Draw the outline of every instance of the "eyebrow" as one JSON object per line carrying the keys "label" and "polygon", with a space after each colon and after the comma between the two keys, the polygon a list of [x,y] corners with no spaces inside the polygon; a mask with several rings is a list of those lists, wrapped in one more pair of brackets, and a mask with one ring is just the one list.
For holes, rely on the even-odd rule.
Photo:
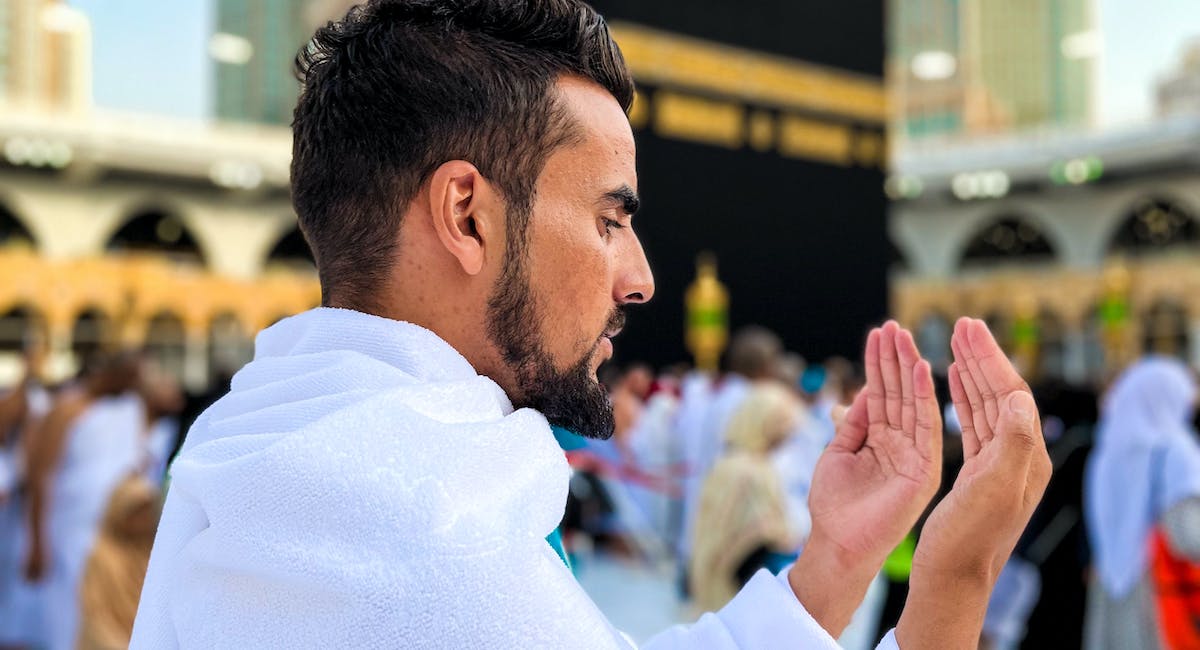
{"label": "eyebrow", "polygon": [[641,201],[636,192],[629,185],[623,185],[618,188],[605,193],[601,198],[601,203],[617,204],[627,215],[632,216],[639,210]]}

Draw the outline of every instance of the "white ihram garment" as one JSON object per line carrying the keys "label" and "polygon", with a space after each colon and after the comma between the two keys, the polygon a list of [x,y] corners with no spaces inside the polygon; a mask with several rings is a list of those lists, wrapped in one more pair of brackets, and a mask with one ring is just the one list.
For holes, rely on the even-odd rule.
{"label": "white ihram garment", "polygon": [[[542,415],[530,409],[513,410],[503,392],[436,335],[416,326],[344,310],[317,309],[283,321],[258,336],[255,359],[233,378],[232,390],[199,418],[172,469],[172,484],[154,548],[132,642],[134,648],[396,647],[445,648],[627,648],[629,642],[613,629],[545,540],[562,517],[570,470]],[[647,644],[651,648],[837,647],[799,605],[784,581],[762,571],[728,607],[688,628],[672,628]]]}
{"label": "white ihram garment", "polygon": [[79,614],[79,589],[84,567],[93,547],[103,515],[113,489],[127,475],[138,468],[143,456],[142,436],[145,414],[142,402],[135,393],[98,399],[85,409],[68,430],[60,463],[53,476],[45,520],[49,560],[48,574],[43,589],[43,615],[49,647],[53,650],[75,649]]}

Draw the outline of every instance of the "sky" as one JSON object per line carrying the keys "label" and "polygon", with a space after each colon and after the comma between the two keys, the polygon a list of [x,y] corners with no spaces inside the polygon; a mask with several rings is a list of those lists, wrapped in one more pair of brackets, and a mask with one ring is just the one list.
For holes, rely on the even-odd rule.
{"label": "sky", "polygon": [[1102,124],[1113,126],[1145,120],[1153,115],[1154,101],[1154,82],[1175,69],[1188,41],[1200,37],[1200,0],[1099,0],[1100,25],[1105,41],[1105,52],[1101,64],[1099,109]]}
{"label": "sky", "polygon": [[212,68],[207,53],[208,38],[213,30],[215,8],[209,0],[72,0],[68,3],[86,14],[91,21],[93,46],[93,92],[97,106],[120,111],[145,112],[184,118],[201,119],[211,116]]}
{"label": "sky", "polygon": [[[206,44],[213,28],[215,10],[212,0],[71,0],[71,4],[88,15],[92,22],[94,55],[94,93],[97,106],[111,109],[157,113],[177,117],[202,119],[210,116],[212,104],[212,72]],[[1174,68],[1188,39],[1200,37],[1200,0],[1097,0],[1104,46],[1100,67],[1098,118],[1102,126],[1116,126],[1148,120],[1153,116],[1153,83]]]}

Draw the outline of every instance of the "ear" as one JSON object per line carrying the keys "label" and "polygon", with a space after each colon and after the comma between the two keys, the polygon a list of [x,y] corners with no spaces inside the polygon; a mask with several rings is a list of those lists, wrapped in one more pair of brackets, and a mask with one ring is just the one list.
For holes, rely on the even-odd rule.
{"label": "ear", "polygon": [[499,197],[475,166],[468,162],[458,160],[444,163],[433,173],[430,183],[429,196],[432,224],[439,240],[448,252],[457,259],[465,274],[476,275],[483,269],[488,245],[504,240],[493,237],[498,233],[503,233],[503,206],[498,203]]}

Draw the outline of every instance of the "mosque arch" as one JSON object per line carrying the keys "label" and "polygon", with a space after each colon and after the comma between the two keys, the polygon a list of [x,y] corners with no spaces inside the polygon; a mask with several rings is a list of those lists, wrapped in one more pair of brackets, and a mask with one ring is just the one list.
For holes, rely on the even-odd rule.
{"label": "mosque arch", "polygon": [[180,381],[183,378],[186,358],[186,332],[183,320],[177,315],[168,311],[160,311],[147,321],[145,332],[144,347],[147,356],[155,360],[162,369]]}
{"label": "mosque arch", "polygon": [[1061,379],[1065,377],[1067,372],[1066,325],[1064,319],[1056,312],[1045,307],[1037,314],[1037,334],[1038,346],[1037,365],[1035,374],[1038,379]]}
{"label": "mosque arch", "polygon": [[1160,298],[1150,305],[1142,314],[1142,344],[1143,352],[1186,358],[1189,347],[1189,319],[1186,307],[1178,301],[1168,298]]}
{"label": "mosque arch", "polygon": [[219,375],[230,375],[253,358],[253,334],[247,331],[243,322],[233,312],[223,312],[213,317],[209,326],[208,338],[209,368]]}
{"label": "mosque arch", "polygon": [[1046,231],[1031,218],[1018,214],[1005,214],[989,220],[969,237],[960,259],[960,266],[983,265],[1011,262],[1050,261],[1057,255],[1056,250],[1047,236]]}
{"label": "mosque arch", "polygon": [[176,262],[204,265],[205,257],[195,237],[182,218],[177,212],[159,205],[149,204],[135,210],[108,239],[105,245],[105,251],[112,253],[131,252],[164,254]]}
{"label": "mosque arch", "polygon": [[315,264],[314,257],[308,244],[299,228],[295,226],[279,239],[267,255],[266,264],[267,268],[278,268],[302,271],[315,271]]}
{"label": "mosque arch", "polygon": [[1136,199],[1118,220],[1116,227],[1108,239],[1108,252],[1134,255],[1157,252],[1176,247],[1200,245],[1200,228],[1195,211],[1176,199],[1160,195],[1153,195]]}
{"label": "mosque arch", "polygon": [[8,206],[0,201],[0,248],[11,247],[34,248],[36,240],[31,232]]}
{"label": "mosque arch", "polygon": [[89,359],[93,357],[99,352],[111,346],[115,339],[114,325],[110,316],[98,308],[90,307],[80,312],[76,317],[72,325],[71,334],[71,348],[77,364],[81,367]]}
{"label": "mosque arch", "polygon": [[27,344],[39,338],[44,342],[46,334],[46,322],[44,316],[33,307],[25,304],[16,304],[0,314],[0,353],[22,353]]}

